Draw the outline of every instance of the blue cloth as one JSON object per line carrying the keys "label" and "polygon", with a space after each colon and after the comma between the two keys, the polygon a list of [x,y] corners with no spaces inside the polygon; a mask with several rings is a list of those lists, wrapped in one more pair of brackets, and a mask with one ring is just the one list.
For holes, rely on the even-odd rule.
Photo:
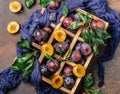
{"label": "blue cloth", "polygon": [[[102,86],[104,83],[104,71],[103,62],[107,61],[112,59],[116,49],[119,43],[120,33],[120,18],[117,12],[108,7],[107,2],[106,0],[65,0],[65,4],[68,6],[69,10],[69,12],[73,11],[74,9],[79,7],[87,11],[92,13],[97,16],[109,22],[108,32],[112,35],[112,38],[107,41],[109,41],[108,43],[104,54],[100,59],[98,63],[98,73],[100,80],[99,86]],[[53,89],[51,86],[43,82],[42,83],[41,77],[40,66],[37,57],[36,58],[36,66],[34,70],[28,79],[23,79],[22,74],[21,72],[17,72],[12,70],[9,68],[5,69],[4,71],[0,73],[0,94],[5,94],[7,90],[11,89],[11,88],[15,87],[23,80],[30,83],[35,87],[37,94],[60,94],[62,93],[58,90]],[[30,43],[33,41],[35,41],[32,35],[33,33],[36,29],[45,27],[50,25],[49,15],[52,11],[53,12],[57,13],[57,20],[54,22],[52,22],[56,24],[58,23],[60,18],[62,15],[62,8],[63,4],[62,3],[60,7],[58,10],[54,10],[46,9],[44,14],[41,13],[39,9],[32,14],[28,20],[28,21],[23,24],[20,31],[21,31],[21,37],[24,38],[28,38]],[[26,52],[28,52],[29,51],[25,49],[21,49],[17,47],[17,54],[18,58],[22,54]]]}

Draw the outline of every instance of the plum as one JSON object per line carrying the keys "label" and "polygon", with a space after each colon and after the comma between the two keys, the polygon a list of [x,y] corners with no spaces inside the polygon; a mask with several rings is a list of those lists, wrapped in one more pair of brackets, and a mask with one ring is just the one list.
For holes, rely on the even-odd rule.
{"label": "plum", "polygon": [[74,74],[72,73],[73,67],[68,65],[68,66],[65,67],[63,71],[64,76],[72,76]]}
{"label": "plum", "polygon": [[64,82],[63,86],[66,88],[70,89],[74,86],[75,82],[73,78],[71,77],[66,77],[64,78]]}
{"label": "plum", "polygon": [[58,47],[61,48],[62,52],[64,53],[68,50],[69,46],[69,44],[65,42],[61,42],[63,43],[55,43],[54,46],[56,52],[59,53]]}
{"label": "plum", "polygon": [[49,9],[53,9],[54,10],[58,8],[60,4],[58,3],[60,2],[53,1],[51,2],[50,3],[48,7]]}
{"label": "plum", "polygon": [[36,30],[33,35],[36,40],[39,41],[46,41],[48,37],[48,33],[41,29],[40,30]]}
{"label": "plum", "polygon": [[71,57],[70,58],[71,61],[76,63],[80,61],[82,56],[81,55],[80,51],[78,50],[74,50],[72,53]]}
{"label": "plum", "polygon": [[68,27],[73,21],[73,18],[71,17],[66,17],[63,21],[63,23],[64,27]]}
{"label": "plum", "polygon": [[92,28],[96,29],[97,28],[101,29],[105,28],[105,24],[100,20],[96,19],[98,20],[93,20],[91,24]]}
{"label": "plum", "polygon": [[76,50],[80,51],[82,42],[80,42],[76,44],[75,49]]}
{"label": "plum", "polygon": [[77,21],[81,21],[83,20],[79,17],[78,13],[75,13],[73,16],[74,20]]}
{"label": "plum", "polygon": [[87,43],[82,43],[81,48],[82,49],[80,49],[82,54],[85,56],[87,56],[91,54],[92,53],[92,49],[90,45]]}
{"label": "plum", "polygon": [[47,64],[47,68],[50,72],[54,73],[55,72],[59,69],[59,62],[56,60],[48,60],[46,66]]}
{"label": "plum", "polygon": [[47,76],[49,73],[46,65],[44,64],[40,66],[40,68],[42,75]]}
{"label": "plum", "polygon": [[51,14],[50,12],[49,19],[51,22],[53,21],[56,21],[57,17],[56,13],[55,12],[52,12]]}

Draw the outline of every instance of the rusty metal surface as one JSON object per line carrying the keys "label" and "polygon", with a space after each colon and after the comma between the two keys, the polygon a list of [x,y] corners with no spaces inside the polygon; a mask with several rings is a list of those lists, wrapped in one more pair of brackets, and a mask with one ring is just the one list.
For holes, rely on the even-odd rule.
{"label": "rusty metal surface", "polygon": [[[7,67],[11,65],[16,55],[16,50],[15,45],[16,47],[16,43],[19,39],[20,35],[20,33],[18,33],[14,35],[12,35],[8,33],[6,27],[7,29],[7,24],[11,21],[17,21],[21,24],[23,24],[28,18],[33,11],[40,8],[39,4],[38,6],[39,0],[37,0],[36,5],[31,8],[32,9],[27,9],[24,5],[24,0],[17,0],[20,1],[22,3],[23,7],[23,12],[16,14],[13,13],[9,11],[8,6],[9,2],[13,0],[0,0],[0,72]],[[115,57],[112,61],[105,63],[106,68],[105,73],[105,82],[106,82],[105,86],[102,87],[102,91],[103,90],[105,94],[119,94],[120,91],[119,86],[120,88],[120,77],[119,79],[120,71],[119,73],[120,66],[119,61],[120,61],[119,57],[120,53],[120,44],[116,52]],[[8,92],[8,94],[36,94],[34,87],[29,85],[30,84],[25,84],[21,83],[18,87]],[[109,4],[110,8],[111,7],[120,13],[120,0],[108,0]],[[96,81],[98,80],[97,76],[96,67],[95,70],[94,74]],[[96,85],[92,88],[97,88]]]}

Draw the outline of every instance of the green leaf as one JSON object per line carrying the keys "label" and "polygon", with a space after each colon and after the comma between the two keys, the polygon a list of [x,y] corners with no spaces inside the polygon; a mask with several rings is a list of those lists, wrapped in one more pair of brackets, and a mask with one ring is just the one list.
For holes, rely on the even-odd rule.
{"label": "green leaf", "polygon": [[91,14],[89,13],[87,13],[86,18],[89,23],[91,23],[92,19],[93,19]]}
{"label": "green leaf", "polygon": [[102,33],[104,37],[104,39],[108,39],[112,37],[111,36],[106,30],[102,30]]}
{"label": "green leaf", "polygon": [[104,45],[105,43],[103,40],[103,39],[96,38],[94,42],[96,44],[100,45]]}
{"label": "green leaf", "polygon": [[93,85],[94,81],[93,77],[91,73],[90,73],[86,75],[84,79],[84,88],[89,88]]}
{"label": "green leaf", "polygon": [[30,75],[34,68],[34,62],[35,58],[33,57],[25,63],[27,63],[27,65],[23,70],[22,68],[23,73],[23,77],[26,78]]}
{"label": "green leaf", "polygon": [[22,70],[26,65],[26,63],[32,56],[33,58],[33,53],[27,53],[25,54],[24,54],[20,57],[17,58],[12,65],[12,67],[11,68],[16,71],[18,70]]}
{"label": "green leaf", "polygon": [[45,54],[45,57],[50,60],[54,60],[54,58],[47,54]]}
{"label": "green leaf", "polygon": [[67,6],[64,4],[63,7],[62,12],[63,16],[67,17],[65,16],[67,16],[69,11]]}
{"label": "green leaf", "polygon": [[20,57],[17,58],[11,68],[12,69],[16,71],[22,71],[23,73],[23,77],[25,77],[25,78],[33,71],[34,67],[34,63],[35,57],[34,53],[27,53],[25,54],[24,54]]}
{"label": "green leaf", "polygon": [[95,37],[96,36],[94,31],[92,30],[93,29],[89,30],[92,37]]}
{"label": "green leaf", "polygon": [[40,1],[39,5],[43,7],[47,7],[50,3],[51,2],[55,0],[40,0]]}
{"label": "green leaf", "polygon": [[98,55],[99,51],[97,47],[98,46],[93,46],[93,51],[95,56]]}
{"label": "green leaf", "polygon": [[70,59],[72,52],[72,51],[73,50],[69,49],[66,56],[65,60],[68,59],[66,60]]}
{"label": "green leaf", "polygon": [[85,42],[89,43],[90,37],[90,35],[87,29],[84,29],[83,34],[82,32],[82,37],[85,41]]}
{"label": "green leaf", "polygon": [[85,92],[92,94],[104,94],[102,91],[98,90],[90,89],[91,87],[94,83],[94,79],[91,73],[90,73],[86,75],[84,79],[84,88]]}
{"label": "green leaf", "polygon": [[73,30],[78,29],[82,24],[82,23],[78,21],[75,21],[71,23],[68,27],[68,29]]}
{"label": "green leaf", "polygon": [[27,8],[30,8],[34,5],[35,1],[36,0],[26,0],[24,1]]}
{"label": "green leaf", "polygon": [[104,94],[102,91],[98,90],[88,89],[87,91],[91,94]]}
{"label": "green leaf", "polygon": [[83,21],[85,22],[86,20],[85,14],[84,16],[82,13],[77,13],[78,15],[82,20]]}
{"label": "green leaf", "polygon": [[111,35],[104,29],[96,29],[96,31],[95,29],[96,33],[101,33],[101,38],[106,39],[112,38],[111,37]]}
{"label": "green leaf", "polygon": [[18,47],[22,48],[23,49],[30,49],[30,45],[28,39],[27,38],[25,39],[21,38],[21,40],[17,43]]}
{"label": "green leaf", "polygon": [[93,36],[91,39],[92,42],[91,43],[94,47],[95,42],[95,38]]}
{"label": "green leaf", "polygon": [[11,69],[17,71],[21,70],[16,66],[11,66]]}
{"label": "green leaf", "polygon": [[104,39],[110,39],[111,37],[111,35],[106,35],[105,34]]}
{"label": "green leaf", "polygon": [[96,35],[97,39],[98,38],[104,39],[103,38],[102,32],[96,31],[94,31]]}
{"label": "green leaf", "polygon": [[61,57],[62,55],[62,49],[59,47],[57,47],[57,50],[60,55]]}
{"label": "green leaf", "polygon": [[94,41],[93,39],[95,39],[94,36],[95,38],[95,33],[91,30],[89,30],[87,34],[88,39],[88,43],[91,45],[95,45],[94,44],[93,40]]}

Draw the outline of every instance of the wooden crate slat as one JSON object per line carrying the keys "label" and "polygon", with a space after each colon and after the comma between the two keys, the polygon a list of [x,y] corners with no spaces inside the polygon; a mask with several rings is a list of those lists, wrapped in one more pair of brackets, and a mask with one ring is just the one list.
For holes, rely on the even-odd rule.
{"label": "wooden crate slat", "polygon": [[84,65],[84,68],[87,69],[88,65],[89,65],[91,60],[93,56],[93,52],[92,54],[88,56],[87,60]]}
{"label": "wooden crate slat", "polygon": [[66,33],[68,35],[73,38],[74,36],[75,38],[75,34],[74,34],[67,30],[63,28],[62,28]]}
{"label": "wooden crate slat", "polygon": [[56,71],[55,75],[61,74],[60,73],[62,70],[65,64],[65,60],[64,62],[60,62],[60,68]]}
{"label": "wooden crate slat", "polygon": [[66,61],[66,65],[67,64],[71,66],[74,67],[76,64],[70,61]]}
{"label": "wooden crate slat", "polygon": [[51,84],[51,80],[49,79],[44,76],[42,76],[42,80],[49,84]]}
{"label": "wooden crate slat", "polygon": [[84,42],[84,39],[80,37],[79,36],[78,41],[83,42]]}
{"label": "wooden crate slat", "polygon": [[55,57],[57,59],[61,58],[60,57],[59,55],[55,54],[52,56]]}
{"label": "wooden crate slat", "polygon": [[70,94],[71,90],[68,89],[64,87],[60,87],[60,90],[64,91],[65,93]]}
{"label": "wooden crate slat", "polygon": [[41,53],[40,57],[39,58],[39,62],[42,63],[42,61],[44,58],[44,54]]}
{"label": "wooden crate slat", "polygon": [[74,94],[74,93],[76,90],[81,80],[81,78],[77,78],[77,79],[70,93],[70,94]]}
{"label": "wooden crate slat", "polygon": [[80,36],[81,32],[82,29],[80,28],[77,32],[72,41],[70,45],[70,49],[72,50],[76,43],[79,36]]}
{"label": "wooden crate slat", "polygon": [[41,46],[38,44],[34,42],[32,42],[32,46],[40,50],[41,50]]}

